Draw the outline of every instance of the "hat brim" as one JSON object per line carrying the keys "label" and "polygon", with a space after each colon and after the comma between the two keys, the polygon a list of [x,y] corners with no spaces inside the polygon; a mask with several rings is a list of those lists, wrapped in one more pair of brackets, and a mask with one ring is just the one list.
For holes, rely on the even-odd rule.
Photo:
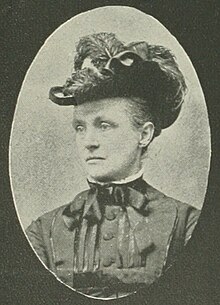
{"label": "hat brim", "polygon": [[49,92],[49,99],[55,103],[61,106],[71,106],[76,105],[76,101],[74,97],[75,96],[65,96],[63,92],[64,87],[60,86],[54,86],[56,87],[52,87]]}

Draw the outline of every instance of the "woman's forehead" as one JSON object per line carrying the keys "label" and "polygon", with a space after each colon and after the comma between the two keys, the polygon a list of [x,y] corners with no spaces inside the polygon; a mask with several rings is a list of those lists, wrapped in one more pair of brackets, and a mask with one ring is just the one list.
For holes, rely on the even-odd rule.
{"label": "woman's forehead", "polygon": [[74,107],[74,112],[73,114],[74,118],[93,118],[97,117],[106,116],[114,118],[119,117],[125,117],[127,113],[125,110],[128,106],[128,99],[122,98],[105,98],[107,99],[98,100],[90,102],[86,102],[82,104],[78,105]]}

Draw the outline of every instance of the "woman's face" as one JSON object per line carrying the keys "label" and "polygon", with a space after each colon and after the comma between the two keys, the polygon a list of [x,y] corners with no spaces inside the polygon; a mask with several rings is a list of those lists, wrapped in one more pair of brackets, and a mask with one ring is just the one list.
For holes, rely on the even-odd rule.
{"label": "woman's face", "polygon": [[75,107],[74,111],[73,126],[75,130],[75,135],[79,156],[89,175],[98,181],[112,181],[122,179],[137,172],[141,167],[141,148],[139,144],[141,132],[133,126],[130,116],[126,110],[128,106],[128,100],[124,98],[107,98],[105,99],[99,100],[82,104]]}

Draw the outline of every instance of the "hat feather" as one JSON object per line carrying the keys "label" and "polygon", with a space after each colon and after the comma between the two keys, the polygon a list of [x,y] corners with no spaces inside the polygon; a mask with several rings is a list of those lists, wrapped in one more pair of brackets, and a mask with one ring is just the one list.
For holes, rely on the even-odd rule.
{"label": "hat feather", "polygon": [[[174,122],[178,115],[187,89],[184,77],[179,68],[175,57],[169,49],[159,45],[152,45],[144,41],[134,42],[126,45],[116,38],[116,34],[102,32],[82,37],[76,48],[76,54],[74,60],[74,71],[63,87],[63,94],[73,98],[73,104],[96,99],[116,96],[139,97],[146,101],[160,121],[162,128],[166,128]],[[140,60],[133,60],[134,64],[129,65],[119,64],[120,56],[116,57],[125,51],[130,51],[137,54]],[[107,63],[111,63],[113,70],[113,74],[105,74]]]}
{"label": "hat feather", "polygon": [[102,32],[100,33],[86,36],[80,39],[76,49],[77,54],[76,54],[74,62],[74,69],[77,70],[81,69],[83,63],[86,58],[90,58],[95,67],[100,68],[104,66],[110,58],[120,52],[125,50],[124,44],[117,39],[115,34]]}

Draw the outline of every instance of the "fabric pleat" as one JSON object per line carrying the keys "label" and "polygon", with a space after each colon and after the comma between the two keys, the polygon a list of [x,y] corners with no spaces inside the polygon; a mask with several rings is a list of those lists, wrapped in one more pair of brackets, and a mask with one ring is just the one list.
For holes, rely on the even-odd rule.
{"label": "fabric pleat", "polygon": [[89,227],[89,228],[86,240],[85,261],[86,271],[90,271],[90,272],[94,271],[95,257],[95,250],[97,231],[97,224],[94,225]]}
{"label": "fabric pleat", "polygon": [[[122,185],[112,185],[102,186],[92,184],[83,210],[81,221],[81,225],[75,228],[73,233],[75,241],[74,244],[74,253],[73,268],[76,273],[97,271],[100,267],[100,255],[101,229],[104,218],[105,205],[111,205],[120,206],[121,210],[118,216],[117,247],[115,258],[117,268],[129,268],[141,266],[141,254],[138,250],[137,242],[135,238],[134,229],[130,223],[129,216],[127,209],[132,208],[136,211],[140,210],[142,212],[147,204],[146,197],[139,191],[135,190],[132,186]],[[79,216],[77,210],[74,215]],[[79,221],[78,218],[75,220]]]}

